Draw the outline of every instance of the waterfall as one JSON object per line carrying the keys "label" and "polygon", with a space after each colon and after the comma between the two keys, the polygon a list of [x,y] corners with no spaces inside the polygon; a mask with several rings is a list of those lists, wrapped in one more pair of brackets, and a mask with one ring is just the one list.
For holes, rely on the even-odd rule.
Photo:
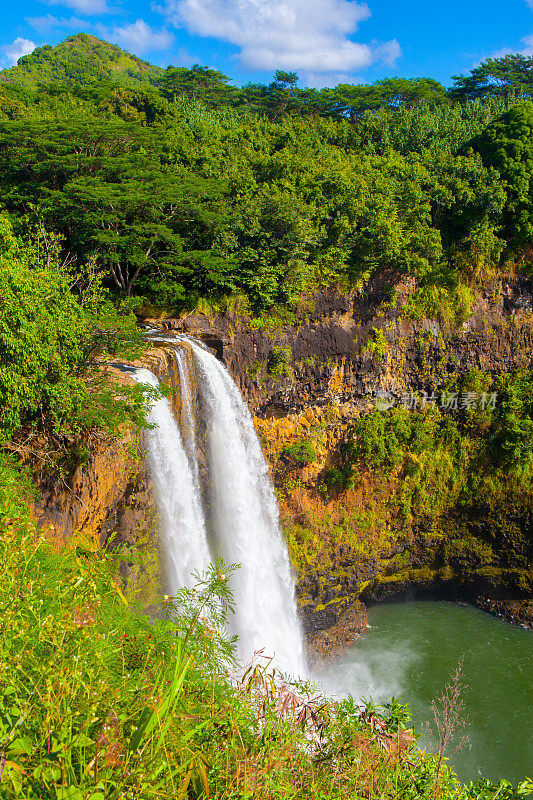
{"label": "waterfall", "polygon": [[177,349],[175,353],[180,382],[181,408],[181,430],[184,443],[196,489],[200,494],[199,467],[196,449],[197,445],[197,419],[194,407],[193,394],[193,390],[192,364],[189,364],[187,356],[191,354],[183,349]]}
{"label": "waterfall", "polygon": [[208,488],[209,507],[206,516],[213,546],[227,563],[240,563],[240,568],[232,575],[236,609],[231,625],[238,637],[241,658],[245,663],[259,650],[274,658],[273,664],[294,675],[305,676],[303,639],[297,614],[294,585],[289,559],[279,522],[277,502],[250,413],[239,391],[224,366],[209,352],[194,342],[188,342],[193,352],[208,449]]}
{"label": "waterfall", "polygon": [[[203,514],[198,487],[183,444],[180,432],[173,415],[169,401],[163,397],[152,401],[147,420],[155,426],[149,431],[147,439],[148,463],[156,488],[157,499],[161,521],[161,541],[166,561],[167,581],[170,592],[175,592],[179,586],[193,587],[195,581],[192,573],[202,572],[208,567],[210,560]],[[133,377],[140,383],[155,387],[159,384],[156,376],[147,369],[136,369]]]}
{"label": "waterfall", "polygon": [[[162,524],[162,542],[169,566],[170,589],[193,585],[192,572],[205,570],[213,557],[222,557],[227,564],[239,563],[241,567],[231,576],[236,612],[229,621],[231,632],[237,634],[240,660],[246,665],[258,651],[273,659],[273,666],[295,676],[304,677],[306,673],[302,633],[298,618],[292,572],[280,525],[276,498],[250,413],[238,389],[225,368],[211,353],[192,340],[182,340],[184,346],[176,348],[176,360],[180,381],[182,435],[174,418],[170,404],[165,398],[153,401],[148,420],[155,425],[148,433],[149,466],[155,482]],[[197,434],[199,413],[206,450],[207,469],[204,504],[201,492]],[[137,381],[154,387],[159,382],[149,370],[139,368],[134,375]],[[195,386],[200,409],[196,409]]]}

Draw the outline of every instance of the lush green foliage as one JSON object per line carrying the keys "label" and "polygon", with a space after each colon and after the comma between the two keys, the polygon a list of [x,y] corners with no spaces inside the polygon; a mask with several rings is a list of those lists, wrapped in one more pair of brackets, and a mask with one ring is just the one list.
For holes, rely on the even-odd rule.
{"label": "lush green foliage", "polygon": [[6,215],[1,215],[0,223],[0,443],[4,443],[23,428],[33,427],[58,435],[77,437],[95,428],[117,429],[128,417],[139,423],[143,420],[142,397],[137,388],[111,386],[98,368],[97,359],[105,354],[114,354],[122,349],[137,352],[141,345],[134,316],[118,312],[109,301],[97,281],[88,288],[81,283],[79,269],[75,282],[79,289],[78,293],[71,291],[71,274],[58,263],[58,242],[39,229],[25,245],[16,239]]}
{"label": "lush green foliage", "polygon": [[510,54],[499,58],[489,58],[473,69],[468,76],[454,76],[454,86],[450,92],[451,97],[458,99],[462,101],[497,96],[518,96],[533,97],[533,58],[519,54]]}
{"label": "lush green foliage", "polygon": [[16,66],[0,73],[0,81],[7,84],[14,84],[32,89],[54,83],[59,91],[64,91],[66,87],[74,84],[106,80],[133,85],[144,84],[164,71],[136,57],[125,52],[116,46],[100,40],[93,36],[81,33],[67,39],[60,45],[54,48],[49,45],[37,48],[30,54],[20,58]]}
{"label": "lush green foliage", "polygon": [[291,346],[273,346],[272,351],[267,366],[269,373],[274,376],[284,376],[290,379],[293,379],[293,358]]}
{"label": "lush green foliage", "polygon": [[[487,172],[478,156],[450,156],[425,153],[406,155],[390,149],[380,155],[362,150],[350,141],[355,134],[347,123],[320,121],[311,124],[288,119],[274,126],[249,118],[238,127],[168,124],[148,130],[128,123],[75,119],[54,123],[6,122],[0,132],[1,188],[7,206],[21,215],[35,214],[64,235],[66,246],[84,258],[94,253],[114,284],[129,295],[136,280],[138,289],[175,304],[191,296],[222,295],[244,290],[256,308],[293,300],[303,291],[339,280],[360,281],[376,270],[391,270],[395,275],[410,274],[422,281],[436,278],[462,251],[467,259],[478,231],[496,224],[504,198],[494,173]],[[382,126],[392,125],[390,119],[382,118]]]}
{"label": "lush green foliage", "polygon": [[[520,508],[526,515],[531,503],[530,490],[533,465],[533,380],[529,371],[520,371],[493,379],[487,374],[474,372],[466,377],[461,386],[449,391],[447,397],[478,398],[478,401],[450,411],[429,402],[420,412],[398,407],[386,412],[375,411],[355,422],[354,435],[342,452],[344,469],[351,482],[368,471],[393,481],[394,488],[390,501],[405,522],[441,530],[452,541],[443,550],[445,562],[479,567],[498,562],[499,566],[526,570],[533,551],[533,541],[526,523],[520,521]],[[533,586],[524,584],[523,591],[532,592]]]}
{"label": "lush green foliage", "polygon": [[472,144],[481,155],[485,164],[495,168],[501,177],[507,197],[502,221],[506,230],[506,237],[510,244],[523,247],[531,244],[533,236],[533,101],[523,101],[515,105],[493,122],[473,140]]}
{"label": "lush green foliage", "polygon": [[[388,273],[392,281],[409,274],[419,285],[419,296],[409,313],[440,313],[447,318],[474,282],[497,273],[504,248],[508,259],[521,254],[530,229],[522,225],[524,188],[529,166],[522,158],[520,170],[490,152],[473,137],[495,138],[519,110],[508,111],[514,100],[512,93],[491,93],[480,102],[473,93],[467,102],[454,102],[441,85],[428,79],[386,79],[370,86],[342,86],[326,90],[299,89],[296,74],[278,71],[270,84],[234,88],[221,72],[199,66],[158,70],[95,38],[79,35],[52,49],[40,48],[0,77],[0,198],[21,225],[37,218],[63,237],[64,251],[83,261],[93,255],[109,286],[127,295],[135,293],[176,311],[204,300],[222,304],[227,297],[245,295],[252,314],[275,305],[292,305],[321,285],[358,285],[376,271]],[[513,226],[522,226],[519,244]],[[508,132],[511,150],[517,135]],[[522,92],[511,74],[507,81]]]}
{"label": "lush green foliage", "polygon": [[[531,239],[531,106],[514,100],[531,92],[531,60],[517,57],[487,61],[449,92],[432,79],[387,79],[368,86],[341,85],[327,90],[300,89],[296,74],[277,71],[271,84],[234,88],[221,72],[203,67],[159,69],[83,33],[54,48],[42,47],[0,75],[0,200],[9,213],[0,215],[0,443],[38,431],[75,445],[96,429],[117,430],[126,419],[143,424],[141,390],[108,382],[102,368],[108,355],[136,352],[141,345],[130,302],[112,303],[107,290],[176,309],[201,304],[256,313],[255,326],[267,329],[295,321],[310,310],[300,298],[325,285],[361,286],[372,273],[412,278],[419,289],[404,314],[441,314],[459,323],[467,314],[476,284],[501,270],[500,255],[521,256]],[[516,800],[529,790],[482,782],[465,789],[435,758],[418,752],[406,709],[393,699],[385,708],[312,698],[313,687],[295,685],[259,666],[229,683],[235,644],[224,632],[233,604],[228,580],[233,568],[218,564],[195,586],[161,602],[161,619],[147,620],[117,580],[119,560],[133,553],[97,554],[87,542],[74,542],[60,554],[33,527],[26,512],[32,485],[2,451],[0,458],[0,710],[0,777],[3,798],[70,800],[137,798],[365,798]],[[530,484],[533,467],[532,380],[521,372],[490,385],[486,376],[470,376],[466,390],[498,391],[501,401],[494,412],[465,411],[458,419],[432,408],[413,415],[400,410],[363,418],[324,476],[325,495],[351,487],[363,472],[378,471],[399,487],[390,499],[404,520],[421,519],[429,506],[436,517],[477,504],[493,510],[500,504],[510,475],[517,491]],[[440,556],[447,568],[488,567],[497,562],[493,539],[503,528],[499,518],[445,543]],[[503,530],[508,565],[522,567],[529,557],[524,536],[510,525]],[[276,345],[266,366],[271,376],[294,379],[292,349]],[[316,456],[312,441],[301,440],[282,453],[288,468],[309,464]],[[382,329],[375,328],[369,349],[376,360],[388,349]]]}
{"label": "lush green foliage", "polygon": [[316,451],[312,441],[307,439],[303,439],[285,447],[282,452],[282,456],[298,465],[305,465],[313,462],[316,457]]}

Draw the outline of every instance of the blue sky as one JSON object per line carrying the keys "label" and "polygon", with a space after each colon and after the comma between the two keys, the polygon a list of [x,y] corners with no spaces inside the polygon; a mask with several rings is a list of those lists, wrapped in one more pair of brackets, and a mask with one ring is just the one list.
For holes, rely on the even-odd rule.
{"label": "blue sky", "polygon": [[302,85],[331,86],[339,82],[368,82],[393,75],[434,77],[449,86],[451,75],[467,71],[488,56],[518,51],[533,56],[533,0],[445,0],[369,0],[365,3],[352,0],[22,0],[4,7],[0,32],[0,64],[7,67],[36,46],[56,43],[79,30],[102,37],[156,64],[187,66],[198,63],[222,70],[238,85],[251,81],[268,82],[276,68],[298,72]]}

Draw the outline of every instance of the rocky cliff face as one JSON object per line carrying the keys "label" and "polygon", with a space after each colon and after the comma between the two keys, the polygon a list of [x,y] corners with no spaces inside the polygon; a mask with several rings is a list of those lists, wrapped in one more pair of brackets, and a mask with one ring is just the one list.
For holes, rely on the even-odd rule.
{"label": "rocky cliff face", "polygon": [[[154,487],[147,469],[142,434],[128,426],[117,439],[104,436],[93,437],[83,449],[81,458],[74,454],[75,469],[69,471],[68,464],[48,471],[38,464],[30,464],[39,478],[40,499],[35,503],[33,511],[36,521],[47,536],[59,542],[72,539],[88,543],[92,547],[104,547],[116,549],[123,554],[121,569],[125,585],[143,592],[145,601],[150,603],[161,588],[161,573],[158,561],[158,521]],[[176,391],[170,396],[177,415],[180,409],[179,380],[171,353],[162,345],[147,352],[141,361],[129,366],[145,366]],[[107,367],[116,382],[127,383],[132,381],[130,373],[121,369],[118,364]]]}
{"label": "rocky cliff face", "polygon": [[153,489],[145,468],[139,444],[131,431],[126,431],[122,440],[97,439],[91,442],[87,458],[70,476],[56,475],[51,479],[44,478],[41,485],[42,497],[35,505],[34,512],[40,527],[66,539],[81,537],[98,546],[105,546],[113,538],[118,544],[131,543],[134,539],[136,531],[146,525],[148,513],[153,508]]}
{"label": "rocky cliff face", "polygon": [[186,333],[202,339],[225,363],[257,417],[266,419],[300,413],[311,407],[323,407],[334,401],[344,414],[366,410],[379,390],[389,390],[397,399],[406,391],[428,392],[440,385],[447,374],[465,373],[475,368],[494,373],[531,366],[533,359],[533,282],[528,278],[515,278],[489,285],[480,295],[471,315],[459,332],[435,319],[413,320],[404,315],[404,302],[413,287],[400,283],[393,288],[394,302],[389,301],[391,291],[383,279],[367,285],[364,291],[347,295],[329,291],[316,297],[313,311],[291,324],[265,322],[264,327],[250,326],[245,318],[230,314],[211,319],[198,315],[156,322],[164,329]]}

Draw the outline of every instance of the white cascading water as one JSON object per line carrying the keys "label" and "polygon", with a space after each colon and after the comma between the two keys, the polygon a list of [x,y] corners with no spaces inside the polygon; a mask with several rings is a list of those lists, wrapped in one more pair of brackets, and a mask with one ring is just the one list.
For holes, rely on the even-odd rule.
{"label": "white cascading water", "polygon": [[277,502],[250,413],[239,391],[224,366],[210,353],[194,342],[188,342],[193,353],[204,420],[207,429],[208,461],[209,529],[218,552],[227,564],[240,563],[240,568],[233,574],[232,587],[234,592],[236,612],[231,622],[232,629],[239,637],[240,656],[244,663],[249,662],[257,650],[273,658],[273,665],[294,676],[305,677],[303,638],[297,613],[293,578],[287,551],[280,528]]}
{"label": "white cascading water", "polygon": [[[148,431],[147,444],[149,468],[155,483],[161,522],[161,539],[166,561],[167,580],[169,591],[174,592],[181,586],[192,588],[196,582],[192,573],[205,571],[210,563],[210,558],[203,514],[197,482],[191,468],[168,398],[162,397],[152,402],[147,420],[155,427]],[[158,386],[158,380],[151,371],[142,368],[136,370],[133,376],[137,382],[153,387]]]}

